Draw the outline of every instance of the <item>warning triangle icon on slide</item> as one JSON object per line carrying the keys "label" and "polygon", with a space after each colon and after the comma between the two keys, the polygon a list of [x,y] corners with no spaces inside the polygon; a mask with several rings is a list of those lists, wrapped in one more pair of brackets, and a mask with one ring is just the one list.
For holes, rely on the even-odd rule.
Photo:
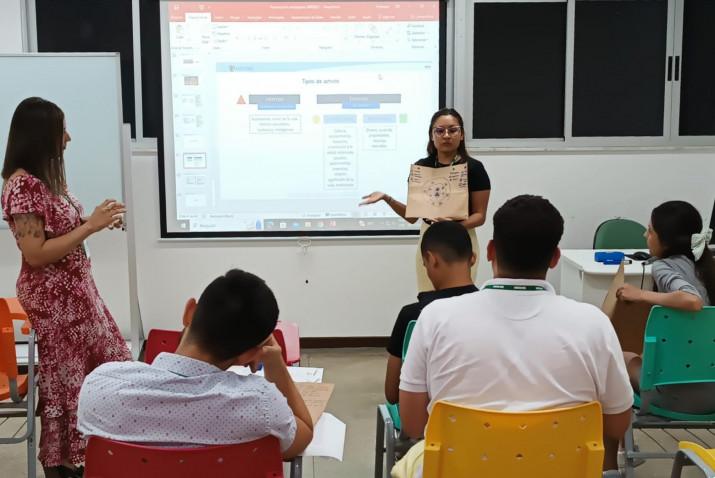
{"label": "warning triangle icon on slide", "polygon": [[241,105],[245,105],[246,103],[245,99],[244,99],[243,95],[240,95],[236,103],[237,104]]}

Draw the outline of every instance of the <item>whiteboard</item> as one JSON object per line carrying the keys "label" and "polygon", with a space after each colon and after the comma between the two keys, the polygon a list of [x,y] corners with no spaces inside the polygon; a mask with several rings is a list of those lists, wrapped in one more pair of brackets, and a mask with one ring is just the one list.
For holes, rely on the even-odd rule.
{"label": "whiteboard", "polygon": [[[121,141],[122,113],[120,71],[120,58],[118,53],[31,53],[27,54],[0,54],[0,154],[4,157],[11,118],[17,105],[24,99],[31,96],[39,96],[57,104],[64,112],[68,131],[72,139],[65,151],[64,156],[69,190],[80,200],[87,214],[91,213],[96,205],[108,198],[123,200],[122,160]],[[8,227],[4,221],[0,221],[0,227]]]}

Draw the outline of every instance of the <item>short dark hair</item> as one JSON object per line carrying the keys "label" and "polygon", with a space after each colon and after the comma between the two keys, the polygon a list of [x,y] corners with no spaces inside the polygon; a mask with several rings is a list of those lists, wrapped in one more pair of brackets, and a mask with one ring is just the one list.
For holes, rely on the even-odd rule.
{"label": "short dark hair", "polygon": [[194,342],[216,359],[221,361],[231,359],[260,344],[270,335],[275,328],[279,313],[279,309],[275,296],[264,280],[251,273],[236,269],[232,269],[209,284],[200,296],[191,324],[188,330],[189,340]]}
{"label": "short dark hair", "polygon": [[532,195],[520,195],[509,200],[497,210],[493,217],[493,239],[498,263],[511,272],[518,272],[530,274],[546,272],[564,231],[564,221],[558,210],[545,198]]}
{"label": "short dark hair", "polygon": [[421,245],[421,254],[424,256],[429,251],[436,253],[447,262],[468,262],[472,255],[472,247],[471,240],[467,231],[459,222],[447,221],[435,223],[428,228],[423,235]]}

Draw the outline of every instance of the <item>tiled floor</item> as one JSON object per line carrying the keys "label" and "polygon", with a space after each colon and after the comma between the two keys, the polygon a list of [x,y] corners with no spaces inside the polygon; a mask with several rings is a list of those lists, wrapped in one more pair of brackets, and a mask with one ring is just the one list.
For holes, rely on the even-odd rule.
{"label": "tiled floor", "polygon": [[[325,368],[324,381],[337,385],[327,410],[347,424],[347,433],[344,459],[342,463],[329,459],[304,459],[303,478],[368,478],[374,476],[374,450],[376,405],[384,400],[383,391],[384,365],[387,357],[382,349],[320,349],[303,351],[302,365]],[[23,445],[0,445],[0,478],[25,477],[25,449]],[[636,476],[640,478],[665,478],[670,476],[671,460],[651,460],[637,469]],[[656,449],[654,444],[647,436],[637,435],[636,439],[644,451]],[[0,436],[21,425],[17,420],[0,426]],[[689,469],[682,476],[689,478],[702,476],[697,470]],[[678,439],[693,438],[673,431],[673,436]],[[671,447],[675,441],[661,433],[658,439],[667,438]]]}

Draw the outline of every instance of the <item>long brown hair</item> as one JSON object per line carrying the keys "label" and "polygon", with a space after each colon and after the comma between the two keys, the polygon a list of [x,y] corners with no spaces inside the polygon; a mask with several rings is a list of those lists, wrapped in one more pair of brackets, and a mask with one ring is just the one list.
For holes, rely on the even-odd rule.
{"label": "long brown hair", "polygon": [[466,135],[464,129],[464,122],[462,117],[454,108],[443,108],[434,113],[430,121],[428,132],[428,140],[427,151],[428,157],[436,157],[437,151],[432,138],[432,130],[437,119],[443,116],[452,116],[456,118],[460,126],[463,137],[458,147],[458,153],[460,157],[465,159],[470,157],[466,149],[465,141]]}
{"label": "long brown hair", "polygon": [[703,225],[701,217],[696,208],[686,201],[669,201],[660,205],[653,210],[651,216],[651,224],[664,248],[663,257],[669,257],[673,255],[683,255],[694,261],[697,274],[707,292],[711,304],[715,306],[715,260],[711,251],[706,246],[704,252],[696,262],[691,247],[691,235],[701,232]]}
{"label": "long brown hair", "polygon": [[64,121],[64,113],[56,104],[38,97],[31,97],[22,101],[17,107],[13,115],[10,126],[2,173],[2,179],[7,180],[20,168],[39,178],[56,196],[66,193],[66,180],[63,153]]}

